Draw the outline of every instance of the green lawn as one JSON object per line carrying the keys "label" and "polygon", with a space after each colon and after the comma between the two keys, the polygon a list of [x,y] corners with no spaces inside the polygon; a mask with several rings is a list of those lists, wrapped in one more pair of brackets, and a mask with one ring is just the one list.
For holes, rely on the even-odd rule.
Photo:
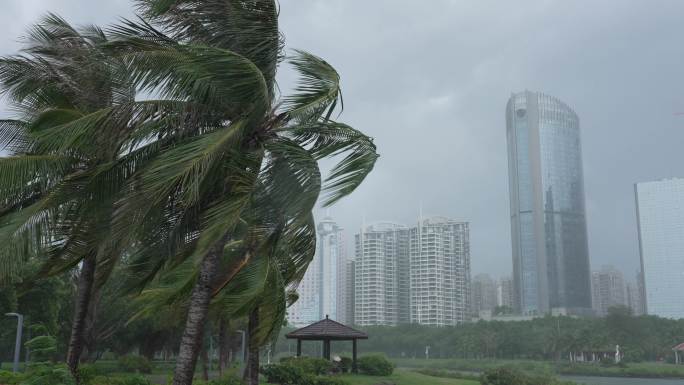
{"label": "green lawn", "polygon": [[388,377],[355,375],[346,375],[341,377],[353,385],[375,385],[379,384],[408,385],[479,385],[478,381],[461,380],[444,378],[432,377],[409,371],[401,370],[395,370],[394,374]]}

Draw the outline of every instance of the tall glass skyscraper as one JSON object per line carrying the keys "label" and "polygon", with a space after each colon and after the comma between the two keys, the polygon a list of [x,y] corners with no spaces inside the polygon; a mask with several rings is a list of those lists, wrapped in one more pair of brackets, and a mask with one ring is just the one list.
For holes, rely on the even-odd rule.
{"label": "tall glass skyscraper", "polygon": [[652,182],[638,183],[635,188],[636,192],[637,212],[642,270],[646,310],[648,314],[677,319],[684,318],[684,179],[671,179]]}
{"label": "tall glass skyscraper", "polygon": [[526,91],[512,95],[508,102],[506,111],[508,150],[514,280],[517,310],[527,314],[543,314],[555,310],[576,314],[591,313],[591,290],[580,139],[579,118],[571,108],[557,98],[540,93]]}

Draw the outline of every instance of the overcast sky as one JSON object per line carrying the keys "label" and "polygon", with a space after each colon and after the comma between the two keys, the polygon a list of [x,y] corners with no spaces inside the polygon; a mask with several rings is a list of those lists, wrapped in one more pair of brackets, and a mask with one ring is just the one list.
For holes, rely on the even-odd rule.
{"label": "overcast sky", "polygon": [[[471,245],[473,273],[510,274],[511,257],[504,105],[512,92],[526,89],[548,93],[566,102],[580,115],[581,125],[590,250],[592,268],[614,263],[632,278],[639,264],[633,189],[634,182],[684,176],[684,115],[675,115],[684,110],[684,0],[527,1],[447,0],[281,0],[281,25],[289,48],[302,48],[323,57],[335,66],[342,76],[346,108],[340,119],[373,136],[382,156],[373,174],[355,194],[331,209],[331,214],[345,229],[350,240],[364,221],[389,220],[412,225],[416,222],[421,203],[425,215],[442,215],[471,222]],[[120,16],[133,15],[130,0],[5,0],[0,18],[0,54],[12,54],[18,47],[16,40],[26,26],[47,11],[57,12],[75,23],[112,23]],[[281,80],[284,93],[291,81],[289,72],[284,71]]]}

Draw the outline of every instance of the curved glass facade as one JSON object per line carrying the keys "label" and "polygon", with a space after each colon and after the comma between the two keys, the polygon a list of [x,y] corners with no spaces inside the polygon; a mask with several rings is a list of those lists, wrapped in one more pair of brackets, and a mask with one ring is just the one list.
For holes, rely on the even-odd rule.
{"label": "curved glass facade", "polygon": [[580,140],[579,119],[573,110],[556,98],[540,93],[527,91],[512,95],[507,106],[507,127],[514,275],[517,309],[527,314],[546,313],[555,308],[562,308],[571,313],[587,313],[591,308],[590,271],[589,264]]}

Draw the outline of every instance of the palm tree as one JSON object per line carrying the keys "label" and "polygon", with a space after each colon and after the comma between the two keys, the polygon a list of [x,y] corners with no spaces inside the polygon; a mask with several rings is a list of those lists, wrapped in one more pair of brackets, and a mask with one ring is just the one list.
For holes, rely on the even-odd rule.
{"label": "palm tree", "polygon": [[22,54],[0,60],[0,83],[18,115],[16,120],[3,120],[0,125],[0,147],[9,150],[11,157],[0,159],[0,172],[3,176],[0,193],[3,197],[0,203],[0,257],[4,261],[2,273],[8,279],[25,259],[48,256],[40,276],[56,274],[81,263],[71,336],[68,347],[67,363],[75,377],[83,346],[84,336],[93,287],[101,285],[110,273],[121,246],[108,238],[106,224],[111,212],[114,195],[103,165],[116,159],[122,142],[120,138],[129,124],[126,114],[121,113],[133,102],[134,91],[119,62],[108,57],[97,47],[106,41],[105,33],[97,27],[91,26],[77,30],[57,15],[50,14],[29,31]]}
{"label": "palm tree", "polygon": [[17,115],[16,119],[0,121],[0,149],[9,150],[10,156],[0,160],[0,197],[0,275],[3,280],[15,279],[21,264],[30,259],[43,260],[43,267],[37,278],[57,274],[80,265],[77,296],[66,362],[78,382],[78,363],[82,355],[87,317],[93,318],[92,293],[104,284],[118,261],[131,244],[131,231],[112,231],[111,227],[119,201],[128,186],[125,182],[156,155],[165,139],[161,138],[149,146],[140,145],[150,127],[160,123],[152,119],[165,107],[167,120],[172,118],[171,106],[135,100],[136,92],[124,62],[101,48],[109,42],[104,31],[94,26],[77,29],[58,16],[50,14],[29,31],[22,54],[0,59],[0,85]]}
{"label": "palm tree", "polygon": [[[294,96],[276,99],[275,72],[282,56],[282,43],[277,24],[276,1],[171,1],[149,0],[138,2],[147,21],[123,23],[112,31],[115,42],[109,46],[128,63],[130,72],[138,86],[149,94],[160,95],[166,104],[176,103],[175,111],[186,111],[170,118],[163,112],[155,119],[160,123],[148,131],[148,147],[158,138],[174,138],[150,164],[131,178],[125,203],[119,207],[113,226],[115,232],[124,227],[135,229],[141,242],[132,258],[139,261],[141,282],[185,261],[192,261],[197,267],[189,297],[188,314],[174,376],[174,384],[191,384],[203,336],[203,328],[212,298],[228,285],[258,257],[269,254],[262,251],[272,236],[249,236],[243,223],[251,223],[250,203],[257,199],[264,176],[271,173],[278,193],[270,195],[277,207],[298,212],[297,219],[310,212],[322,189],[326,193],[324,204],[329,205],[355,190],[373,168],[377,155],[371,139],[350,127],[330,119],[340,99],[339,76],[329,64],[313,55],[298,50],[290,61],[303,76]],[[344,152],[348,153],[333,170],[325,185],[321,186],[317,160]],[[245,249],[239,256],[225,252],[227,247],[239,242]],[[307,189],[306,204],[297,205],[293,199],[302,188]],[[309,265],[304,258],[301,266]]]}

